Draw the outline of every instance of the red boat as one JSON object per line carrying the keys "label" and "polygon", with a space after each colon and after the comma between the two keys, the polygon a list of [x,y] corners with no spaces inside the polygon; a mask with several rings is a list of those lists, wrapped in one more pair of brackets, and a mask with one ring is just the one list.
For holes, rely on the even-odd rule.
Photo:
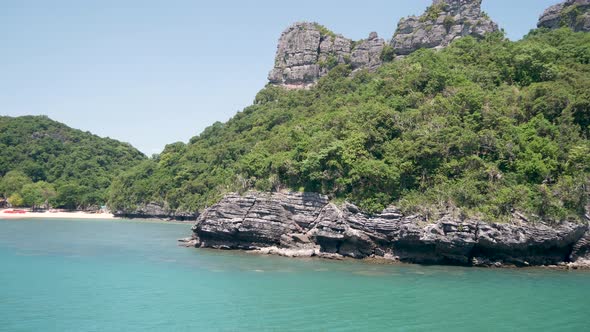
{"label": "red boat", "polygon": [[24,214],[27,212],[24,210],[5,210],[4,213],[15,214]]}

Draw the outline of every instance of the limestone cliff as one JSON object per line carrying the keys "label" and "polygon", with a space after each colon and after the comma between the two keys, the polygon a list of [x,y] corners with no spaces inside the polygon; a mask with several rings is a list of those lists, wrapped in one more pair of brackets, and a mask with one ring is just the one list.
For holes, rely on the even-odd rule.
{"label": "limestone cliff", "polygon": [[537,25],[540,28],[545,28],[556,29],[562,27],[568,27],[576,31],[581,31],[590,32],[590,0],[568,0],[552,6],[545,10],[541,16]]}
{"label": "limestone cliff", "polygon": [[293,88],[305,87],[313,84],[337,64],[351,63],[354,69],[364,68],[373,69],[381,64],[380,56],[385,43],[384,39],[379,39],[376,33],[372,33],[367,40],[355,43],[351,40],[333,32],[316,23],[303,22],[292,25],[283,32],[279,40],[275,61],[275,65],[269,76],[270,83]]}
{"label": "limestone cliff", "polygon": [[[350,64],[353,70],[363,69],[374,70],[382,64],[382,54],[387,43],[373,32],[367,39],[355,42],[341,35],[332,32],[317,23],[294,23],[282,33],[278,44],[274,67],[268,77],[270,83],[290,88],[304,88],[312,85],[338,64]],[[438,48],[447,46],[455,39],[469,35],[481,37],[487,33],[499,30],[498,26],[481,11],[481,0],[433,0],[433,3],[422,16],[402,19],[391,42],[396,55],[406,55],[420,48]]]}
{"label": "limestone cliff", "polygon": [[250,193],[243,196],[236,194],[229,195],[200,215],[193,229],[193,237],[186,240],[188,245],[207,248],[252,250],[289,256],[351,257],[356,258],[379,257],[407,262],[482,266],[570,264],[577,267],[586,267],[590,261],[590,235],[588,225],[563,222],[557,225],[531,224],[516,222],[509,224],[496,224],[473,220],[466,220],[445,215],[428,222],[420,216],[405,216],[393,206],[374,216],[364,215],[356,206],[349,204],[337,206],[321,195],[310,193]]}
{"label": "limestone cliff", "polygon": [[498,25],[491,20],[481,9],[481,4],[482,0],[434,0],[432,5],[419,17],[411,16],[400,21],[396,32],[391,43],[397,55],[407,55],[421,48],[440,48],[448,46],[452,41],[465,36],[483,37],[487,33],[493,32],[498,30]]}

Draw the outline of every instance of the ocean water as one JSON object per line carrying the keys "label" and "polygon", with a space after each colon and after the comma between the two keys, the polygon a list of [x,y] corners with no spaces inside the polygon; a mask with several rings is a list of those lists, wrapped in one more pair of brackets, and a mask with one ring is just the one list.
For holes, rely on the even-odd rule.
{"label": "ocean water", "polygon": [[348,261],[342,262],[313,259],[291,259],[242,253],[181,248],[177,246],[176,239],[190,234],[190,225],[123,221],[71,220],[0,220],[0,331],[503,331],[590,331],[590,273],[579,271],[551,271],[539,269],[503,270],[397,265],[380,265]]}

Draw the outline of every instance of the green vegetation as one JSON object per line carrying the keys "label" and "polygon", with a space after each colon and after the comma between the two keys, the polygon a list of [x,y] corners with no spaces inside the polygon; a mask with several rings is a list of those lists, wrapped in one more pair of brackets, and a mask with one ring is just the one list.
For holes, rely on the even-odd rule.
{"label": "green vegetation", "polygon": [[26,206],[30,206],[34,208],[48,208],[50,200],[53,200],[56,196],[56,192],[54,186],[44,181],[38,181],[38,182],[25,185],[21,190],[23,201]]}
{"label": "green vegetation", "polygon": [[313,23],[314,25],[318,30],[319,31],[322,38],[323,39],[330,37],[332,40],[336,38],[336,34],[332,31],[324,26],[318,23]]}
{"label": "green vegetation", "polygon": [[161,154],[148,159],[129,145],[78,131],[44,117],[0,117],[0,195],[16,206],[79,208],[102,205],[108,198],[111,209],[128,211],[148,202],[159,203],[172,210],[196,211],[214,203],[226,192],[294,190],[325,193],[336,201],[349,200],[371,214],[394,202],[407,213],[433,214],[451,210],[465,216],[497,221],[505,220],[516,210],[534,219],[543,218],[547,220],[579,219],[588,203],[590,176],[590,35],[565,29],[551,31],[542,29],[532,32],[521,41],[511,43],[500,32],[479,40],[466,36],[442,51],[420,50],[399,61],[393,61],[393,49],[386,47],[381,57],[388,62],[375,73],[360,71],[351,76],[351,67],[328,58],[324,66],[332,70],[311,89],[292,91],[270,85],[258,93],[253,104],[224,124],[216,123],[188,143],[169,144]]}
{"label": "green vegetation", "polygon": [[395,52],[394,48],[390,44],[386,44],[383,48],[382,53],[381,51],[380,59],[384,62],[389,62],[394,60],[395,56]]}
{"label": "green vegetation", "polygon": [[[338,59],[336,56],[332,55],[330,55],[323,61],[319,61],[318,64],[320,68],[330,70],[337,66],[339,63]],[[351,61],[347,61],[345,62],[349,62]]]}
{"label": "green vegetation", "polygon": [[1,178],[0,183],[0,194],[4,197],[8,197],[13,194],[20,193],[23,187],[28,184],[32,183],[31,179],[27,175],[20,171],[16,170],[7,173]]}
{"label": "green vegetation", "polygon": [[451,16],[446,16],[443,21],[443,24],[447,32],[451,31],[450,30],[455,24],[456,23],[453,17]]}
{"label": "green vegetation", "polygon": [[582,7],[583,6],[578,4],[574,4],[567,7],[561,12],[560,16],[560,25],[563,27],[571,27],[571,28],[583,26],[583,16],[585,12]]}
{"label": "green vegetation", "polygon": [[431,213],[452,210],[490,220],[504,220],[514,209],[533,217],[560,220],[567,218],[579,219],[587,202],[590,167],[590,35],[563,29],[552,31],[536,30],[519,42],[511,42],[498,32],[480,41],[469,37],[460,39],[442,51],[420,50],[402,60],[385,64],[377,73],[359,72],[351,77],[348,65],[338,65],[312,89],[295,91],[269,86],[258,93],[253,104],[224,124],[216,123],[188,143],[172,143],[158,156],[139,165],[116,179],[111,188],[110,205],[117,209],[130,209],[144,202],[158,202],[174,210],[194,211],[212,204],[227,192],[249,190],[302,190],[324,193],[337,200],[350,200],[370,212],[378,211],[390,203],[396,203],[407,212]]}
{"label": "green vegetation", "polygon": [[69,209],[95,207],[105,203],[109,186],[113,177],[120,172],[129,168],[146,159],[140,152],[127,144],[70,128],[43,116],[10,117],[0,116],[0,196],[6,197],[13,206],[45,207],[49,206],[69,208]]}
{"label": "green vegetation", "polygon": [[447,10],[448,6],[446,3],[442,2],[443,3],[436,4],[428,7],[423,15],[421,16],[419,21],[423,23],[429,21],[433,21],[437,20],[440,15],[443,11]]}
{"label": "green vegetation", "polygon": [[8,203],[9,203],[14,207],[20,207],[24,206],[24,200],[20,194],[16,193],[15,193],[8,198]]}

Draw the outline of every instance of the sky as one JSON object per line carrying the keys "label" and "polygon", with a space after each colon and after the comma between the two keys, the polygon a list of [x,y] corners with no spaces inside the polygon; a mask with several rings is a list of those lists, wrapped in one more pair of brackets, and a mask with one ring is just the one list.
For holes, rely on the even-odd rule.
{"label": "sky", "polygon": [[[0,115],[46,115],[71,127],[130,143],[148,155],[161,152],[166,144],[181,141],[186,142],[216,121],[226,121],[239,111],[251,104],[257,92],[266,85],[268,72],[272,69],[278,39],[282,31],[294,21],[318,21],[335,32],[356,40],[364,38],[373,30],[387,40],[391,39],[400,18],[422,13],[432,0],[339,0],[258,1],[228,0],[205,1],[171,0],[103,0],[99,1],[59,0],[0,0]],[[483,0],[483,8],[506,32],[510,39],[517,40],[534,28],[542,11],[560,0]]]}

